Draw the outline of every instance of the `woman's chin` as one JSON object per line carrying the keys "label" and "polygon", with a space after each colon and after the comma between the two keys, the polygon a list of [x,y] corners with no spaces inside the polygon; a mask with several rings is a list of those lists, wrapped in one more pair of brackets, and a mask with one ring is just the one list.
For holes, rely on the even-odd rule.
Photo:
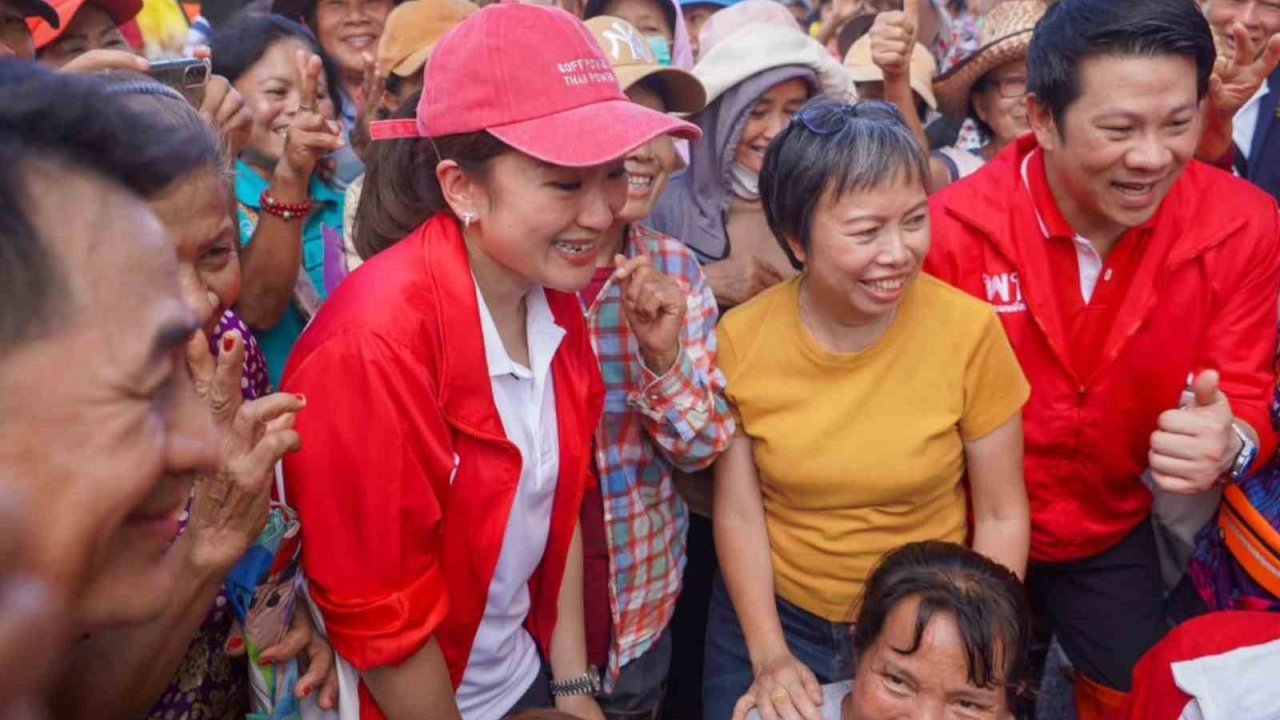
{"label": "woman's chin", "polygon": [[181,579],[172,569],[172,563],[165,563],[161,556],[153,558],[137,558],[131,563],[115,563],[90,579],[77,595],[75,602],[75,616],[81,631],[90,632],[145,623],[159,616],[164,611],[169,597],[175,592]]}

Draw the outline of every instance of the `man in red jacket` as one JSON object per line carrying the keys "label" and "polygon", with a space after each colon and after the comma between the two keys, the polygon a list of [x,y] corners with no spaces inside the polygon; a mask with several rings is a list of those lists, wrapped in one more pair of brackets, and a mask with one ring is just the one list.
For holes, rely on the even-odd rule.
{"label": "man in red jacket", "polygon": [[935,196],[929,272],[995,305],[1034,390],[1025,412],[1026,478],[1033,515],[1028,589],[1039,611],[1047,616],[1077,671],[1077,699],[1116,708],[1128,689],[1134,663],[1167,632],[1162,584],[1151,518],[1152,492],[1142,480],[1146,468],[1154,485],[1166,492],[1196,495],[1248,473],[1258,455],[1269,457],[1274,440],[1268,417],[1280,282],[1280,226],[1274,200],[1246,183],[1194,160],[1215,54],[1209,27],[1192,0],[1062,0],[1045,14],[1029,50],[1029,112],[1033,133],[1008,147],[981,172]]}

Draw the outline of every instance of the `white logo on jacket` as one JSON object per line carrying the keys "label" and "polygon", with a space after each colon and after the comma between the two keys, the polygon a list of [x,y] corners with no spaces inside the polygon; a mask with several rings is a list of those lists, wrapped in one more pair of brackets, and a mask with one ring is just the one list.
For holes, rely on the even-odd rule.
{"label": "white logo on jacket", "polygon": [[989,275],[983,274],[983,280],[987,300],[993,305],[998,313],[1008,313],[1025,312],[1027,308],[1024,301],[1021,287],[1019,273],[1014,272]]}

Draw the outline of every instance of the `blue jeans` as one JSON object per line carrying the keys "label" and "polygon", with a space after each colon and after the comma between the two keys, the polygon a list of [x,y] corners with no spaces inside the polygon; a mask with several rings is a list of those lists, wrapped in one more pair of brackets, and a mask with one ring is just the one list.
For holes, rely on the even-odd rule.
{"label": "blue jeans", "polygon": [[[752,684],[754,673],[744,636],[722,577],[717,572],[712,589],[707,626],[703,689],[704,720],[729,720],[736,703]],[[813,672],[821,685],[851,679],[853,674],[851,625],[831,622],[810,613],[780,598],[776,598],[777,612],[789,651]]]}

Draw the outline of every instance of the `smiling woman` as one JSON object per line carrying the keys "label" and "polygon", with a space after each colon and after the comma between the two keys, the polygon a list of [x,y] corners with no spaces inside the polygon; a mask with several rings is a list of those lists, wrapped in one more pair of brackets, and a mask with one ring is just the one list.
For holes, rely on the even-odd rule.
{"label": "smiling woman", "polygon": [[250,17],[226,27],[212,38],[214,71],[230,80],[254,114],[250,138],[236,164],[236,199],[238,204],[243,288],[239,303],[239,313],[260,338],[272,383],[278,385],[289,354],[304,325],[345,274],[341,234],[344,196],[332,182],[329,164],[335,151],[345,146],[338,118],[341,102],[332,92],[337,76],[335,67],[323,54],[313,34],[300,25],[276,16]]}
{"label": "smiling woman", "polygon": [[[887,720],[907,718],[955,717],[970,720],[1011,720],[1027,696],[1031,613],[1021,584],[1012,572],[989,559],[951,543],[922,542],[905,545],[883,557],[870,577],[855,622],[852,643],[855,680],[823,687],[822,720]],[[737,707],[738,717],[745,712],[747,720],[761,720],[750,696]]]}
{"label": "smiling woman", "polygon": [[39,60],[59,68],[82,54],[95,50],[120,50],[132,52],[119,27],[137,16],[143,7],[141,0],[57,0],[51,3],[60,17],[60,26],[55,28],[44,20],[32,21],[34,39]]}
{"label": "smiling woman", "polygon": [[[664,135],[697,136],[696,127],[628,101],[596,41],[581,22],[558,8],[501,2],[474,13],[438,41],[431,56],[416,117],[374,123],[370,135],[404,143],[368,182],[411,189],[397,206],[418,213],[406,235],[388,247],[361,247],[377,251],[336,291],[303,336],[285,374],[284,389],[306,394],[310,411],[298,421],[308,446],[285,463],[287,488],[300,513],[309,588],[342,663],[343,697],[359,698],[361,718],[417,719],[430,707],[434,717],[496,720],[521,709],[554,705],[581,718],[598,717],[599,678],[588,669],[583,620],[582,542],[577,528],[602,402],[600,374],[577,296],[594,274],[607,230],[628,200],[627,153]],[[353,547],[377,548],[373,553],[351,553]]]}
{"label": "smiling woman", "polygon": [[[848,105],[821,97],[800,110],[767,150],[759,188],[770,229],[803,273],[728,313],[721,323],[719,363],[740,422],[736,439],[716,463],[713,523],[722,570],[711,599],[704,706],[711,717],[727,717],[739,698],[815,720],[824,701],[818,685],[848,679],[846,621],[880,555],[906,542],[929,540],[963,541],[971,532],[975,549],[1020,574],[1026,563],[1029,519],[1021,471],[1021,409],[1029,390],[993,310],[920,272],[930,243],[926,158],[894,107],[874,100]],[[966,505],[972,505],[972,529],[966,521]]]}

